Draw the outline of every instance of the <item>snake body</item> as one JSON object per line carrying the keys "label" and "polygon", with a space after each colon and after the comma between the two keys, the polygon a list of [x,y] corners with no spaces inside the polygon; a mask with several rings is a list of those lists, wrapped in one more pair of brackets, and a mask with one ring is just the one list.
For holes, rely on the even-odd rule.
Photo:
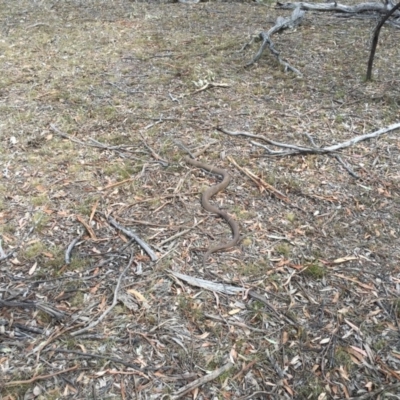
{"label": "snake body", "polygon": [[215,252],[225,250],[234,246],[238,243],[240,236],[239,227],[236,221],[230,217],[228,213],[214,206],[209,202],[210,198],[227,187],[230,182],[230,177],[227,171],[193,159],[187,156],[185,157],[185,161],[195,167],[203,169],[213,174],[219,175],[223,178],[221,182],[208,188],[202,195],[201,204],[204,209],[221,217],[228,223],[231,228],[233,236],[229,242],[219,244],[214,247],[209,248],[204,255],[203,260],[203,266],[204,266],[209,256]]}

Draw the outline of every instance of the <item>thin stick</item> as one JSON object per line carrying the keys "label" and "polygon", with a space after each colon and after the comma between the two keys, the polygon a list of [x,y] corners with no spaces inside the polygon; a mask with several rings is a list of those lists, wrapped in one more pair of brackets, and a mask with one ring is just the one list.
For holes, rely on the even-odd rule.
{"label": "thin stick", "polygon": [[158,247],[160,247],[165,244],[185,234],[189,232],[202,223],[207,219],[205,218],[195,224],[191,227],[184,230],[164,240],[158,244]]}
{"label": "thin stick", "polygon": [[126,268],[121,273],[114,291],[114,296],[113,301],[110,307],[106,310],[104,312],[96,321],[92,321],[88,326],[77,331],[71,333],[71,336],[76,336],[81,334],[91,329],[99,324],[108,314],[116,305],[118,302],[118,293],[121,283],[123,277],[125,273],[132,264],[133,262],[133,254],[132,254],[129,262]]}
{"label": "thin stick", "polygon": [[87,353],[81,352],[79,351],[53,348],[50,350],[49,348],[49,351],[61,353],[68,353],[78,355],[84,357],[91,358],[95,358],[107,360],[112,362],[121,364],[129,368],[131,368],[138,372],[140,375],[150,380],[150,378],[142,372],[140,370],[137,366],[137,365],[127,362],[118,358],[101,355],[91,353]]}
{"label": "thin stick", "polygon": [[228,160],[237,168],[246,175],[254,182],[257,184],[255,185],[261,186],[267,190],[271,193],[272,193],[278,198],[288,203],[290,203],[290,201],[287,196],[286,196],[274,187],[266,182],[262,179],[257,176],[247,169],[245,169],[239,166],[232,157],[228,156]]}
{"label": "thin stick", "polygon": [[39,380],[43,380],[65,373],[78,369],[78,365],[75,366],[70,368],[62,371],[55,372],[51,374],[45,375],[41,375],[33,377],[27,380],[14,381],[3,383],[4,387],[18,386],[35,382]]}
{"label": "thin stick", "polygon": [[225,372],[232,368],[233,364],[234,363],[228,362],[227,364],[207,375],[196,380],[186,385],[180,389],[174,394],[172,395],[171,399],[174,400],[178,399],[182,397],[196,388],[204,384],[213,380]]}

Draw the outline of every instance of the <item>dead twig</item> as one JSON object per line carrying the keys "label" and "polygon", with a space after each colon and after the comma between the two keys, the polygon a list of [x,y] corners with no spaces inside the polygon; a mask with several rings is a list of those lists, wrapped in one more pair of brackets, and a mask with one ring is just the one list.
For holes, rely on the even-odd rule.
{"label": "dead twig", "polygon": [[175,400],[180,398],[182,397],[196,388],[204,384],[213,380],[222,374],[230,369],[234,364],[230,362],[228,362],[228,363],[209,374],[194,381],[183,387],[176,392],[172,395],[171,399]]}
{"label": "dead twig", "polygon": [[59,371],[49,374],[45,375],[41,375],[35,376],[27,380],[26,380],[13,381],[4,383],[2,384],[6,387],[18,386],[32,383],[40,380],[44,380],[62,374],[73,371],[77,369],[78,369],[78,365],[74,365],[76,366],[69,368],[65,370]]}
{"label": "dead twig", "polygon": [[150,152],[152,156],[156,161],[160,163],[165,167],[169,166],[168,165],[168,162],[163,159],[162,158],[162,157],[158,155],[146,141],[141,132],[139,132],[140,135],[142,139],[142,141],[144,145]]}
{"label": "dead twig", "polygon": [[372,79],[372,71],[373,63],[379,36],[381,28],[390,17],[395,14],[396,11],[400,9],[400,0],[399,3],[396,5],[384,15],[378,23],[374,31],[372,42],[370,55],[367,68],[366,80],[369,81]]}
{"label": "dead twig", "polygon": [[184,235],[189,232],[202,223],[207,219],[205,218],[200,221],[196,223],[191,227],[184,230],[164,240],[157,245],[157,247],[160,247],[169,242],[176,239],[181,236]]}
{"label": "dead twig", "polygon": [[383,386],[376,390],[371,392],[366,393],[362,395],[355,397],[349,397],[348,400],[360,400],[377,399],[380,394],[385,393],[389,393],[389,391],[397,390],[400,386],[400,383],[395,383],[397,384]]}
{"label": "dead twig", "polygon": [[116,305],[118,301],[118,293],[121,283],[123,277],[125,273],[132,264],[133,262],[133,254],[132,254],[129,262],[125,269],[122,272],[119,277],[114,293],[113,301],[110,307],[103,312],[100,317],[96,320],[91,322],[88,326],[77,331],[71,333],[71,336],[76,336],[81,334],[91,329],[96,326],[101,322],[104,320],[104,319],[109,313]]}
{"label": "dead twig", "polygon": [[137,365],[130,363],[115,357],[112,357],[101,355],[91,353],[87,353],[73,350],[61,349],[55,348],[51,348],[53,349],[49,349],[49,351],[60,353],[68,353],[78,355],[82,357],[90,358],[94,358],[101,359],[120,364],[133,369],[138,372],[138,374],[144,377],[149,380],[151,380],[150,379],[146,374],[139,369]]}
{"label": "dead twig", "polygon": [[30,308],[34,308],[39,309],[57,320],[62,320],[67,315],[49,304],[45,303],[41,301],[9,301],[0,299],[0,308],[5,307],[11,307]]}
{"label": "dead twig", "polygon": [[206,82],[203,86],[196,90],[190,93],[183,94],[178,97],[173,99],[174,101],[176,100],[177,101],[182,98],[187,96],[194,95],[203,91],[213,88],[220,87],[225,88],[230,87],[230,85],[223,83],[210,82]]}
{"label": "dead twig", "polygon": [[228,160],[238,169],[250,178],[260,189],[260,190],[265,189],[272,193],[278,198],[286,202],[286,203],[290,203],[290,201],[287,196],[286,196],[279,191],[271,185],[264,181],[264,180],[257,176],[247,169],[239,166],[232,157],[228,156]]}

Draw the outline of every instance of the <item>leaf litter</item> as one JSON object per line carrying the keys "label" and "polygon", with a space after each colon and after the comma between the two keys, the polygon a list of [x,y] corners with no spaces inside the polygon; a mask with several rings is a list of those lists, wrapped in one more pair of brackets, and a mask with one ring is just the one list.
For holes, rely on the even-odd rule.
{"label": "leaf litter", "polygon": [[[35,398],[195,398],[270,399],[374,398],[399,391],[400,348],[398,344],[399,272],[399,186],[400,144],[397,131],[345,149],[339,153],[360,179],[355,179],[333,158],[318,154],[273,158],[244,137],[231,137],[216,128],[252,132],[275,141],[308,146],[307,134],[322,148],[374,131],[400,121],[397,31],[384,28],[374,67],[375,82],[363,82],[372,25],[371,20],[342,20],[330,15],[307,13],[303,25],[273,38],[290,63],[301,68],[302,78],[286,73],[267,53],[249,69],[242,68],[255,53],[255,46],[238,52],[253,33],[269,28],[283,12],[266,3],[225,3],[173,4],[95,1],[0,2],[2,28],[0,78],[1,147],[0,220],[1,248],[0,382],[2,399]],[[241,244],[223,253],[214,253],[204,269],[201,256],[211,246],[230,237],[228,225],[202,209],[198,195],[219,178],[184,164],[185,152],[177,141],[193,152],[210,143],[202,159],[230,171],[231,185],[212,200],[240,222]],[[132,232],[152,249],[152,258],[127,231]],[[179,277],[186,276],[212,286],[197,286]]]}

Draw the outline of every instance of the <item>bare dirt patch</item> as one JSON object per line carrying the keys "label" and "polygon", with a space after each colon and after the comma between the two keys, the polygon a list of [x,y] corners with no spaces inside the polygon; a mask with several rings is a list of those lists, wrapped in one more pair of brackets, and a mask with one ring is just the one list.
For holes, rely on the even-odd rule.
{"label": "bare dirt patch", "polygon": [[[302,78],[286,72],[266,53],[252,68],[242,68],[255,55],[256,46],[239,51],[251,34],[270,27],[278,16],[291,13],[264,4],[242,3],[159,4],[122,1],[0,1],[0,163],[0,229],[2,250],[10,256],[1,262],[1,302],[0,335],[1,395],[3,399],[112,398],[177,398],[182,387],[231,362],[234,366],[180,398],[283,399],[337,399],[361,396],[378,396],[382,388],[394,395],[400,392],[399,371],[400,151],[398,130],[340,152],[361,179],[355,180],[335,159],[325,155],[271,158],[244,137],[230,137],[215,128],[248,131],[280,142],[308,144],[306,133],[323,147],[400,121],[399,32],[386,26],[382,32],[374,67],[374,82],[364,83],[372,23],[371,19],[341,19],[328,14],[308,13],[302,27],[274,36],[275,45],[289,62],[304,73]],[[213,199],[240,223],[241,244],[227,252],[212,254],[203,269],[201,256],[213,244],[229,240],[231,233],[225,221],[203,211],[198,194],[219,179],[185,163],[182,144],[194,152],[213,141],[201,159],[229,171],[233,179],[228,188]],[[244,295],[229,296],[202,290],[173,277],[169,271],[254,290],[262,300]],[[154,263],[138,245],[108,223],[108,216],[139,235],[156,253],[159,260]],[[291,201],[284,202],[245,176],[230,159],[276,188]],[[65,262],[65,249],[78,237],[69,263]],[[216,86],[200,91],[209,82]],[[60,136],[51,124],[69,137]]]}

